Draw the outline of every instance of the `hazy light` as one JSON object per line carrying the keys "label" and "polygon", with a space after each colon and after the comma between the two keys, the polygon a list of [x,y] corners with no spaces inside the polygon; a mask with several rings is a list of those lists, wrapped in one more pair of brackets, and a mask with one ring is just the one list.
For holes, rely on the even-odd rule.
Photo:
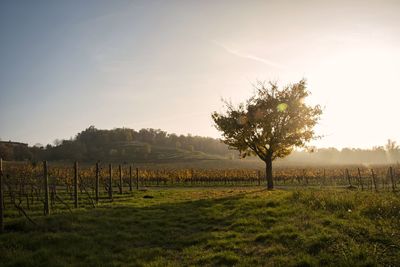
{"label": "hazy light", "polygon": [[[252,95],[256,81],[277,81],[280,87],[306,78],[311,95],[305,102],[320,105],[324,108],[322,119],[315,131],[324,138],[310,144],[320,147],[370,147],[384,143],[389,138],[400,141],[400,126],[398,122],[400,91],[400,1],[363,1],[359,0],[337,1],[270,1],[219,1],[215,2],[193,1],[144,2],[128,1],[57,1],[53,3],[34,3],[21,5],[9,0],[0,6],[0,30],[3,37],[0,52],[0,139],[48,144],[57,138],[69,138],[90,125],[102,128],[126,127],[135,128],[159,128],[170,132],[217,137],[222,136],[213,126],[211,115],[212,111],[222,111],[221,97],[229,99],[234,103],[243,102]],[[282,112],[289,108],[283,103],[276,108]]]}

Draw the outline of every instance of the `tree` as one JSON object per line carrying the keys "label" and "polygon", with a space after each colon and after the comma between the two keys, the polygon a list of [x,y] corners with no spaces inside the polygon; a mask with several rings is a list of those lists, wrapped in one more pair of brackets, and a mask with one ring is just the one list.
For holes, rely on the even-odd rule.
{"label": "tree", "polygon": [[390,162],[391,162],[395,161],[396,157],[397,159],[400,152],[400,148],[398,144],[397,146],[397,142],[390,139],[388,139],[387,143],[385,146],[385,148],[387,153],[386,157],[387,156],[386,160]]}
{"label": "tree", "polygon": [[322,113],[320,105],[312,106],[305,104],[304,100],[310,93],[306,88],[306,81],[303,79],[297,83],[278,89],[277,83],[271,83],[267,84],[259,82],[255,87],[256,91],[253,97],[235,107],[231,102],[224,101],[226,108],[226,113],[220,113],[214,112],[212,115],[216,128],[224,133],[222,141],[231,148],[239,150],[242,157],[250,155],[256,155],[266,163],[266,176],[268,189],[273,189],[272,161],[278,158],[282,158],[290,154],[295,147],[304,147],[308,141],[316,138],[313,128],[317,123]]}
{"label": "tree", "polygon": [[399,150],[400,148],[397,144],[397,142],[390,139],[388,139],[386,146],[385,144],[385,149],[390,152],[392,151]]}

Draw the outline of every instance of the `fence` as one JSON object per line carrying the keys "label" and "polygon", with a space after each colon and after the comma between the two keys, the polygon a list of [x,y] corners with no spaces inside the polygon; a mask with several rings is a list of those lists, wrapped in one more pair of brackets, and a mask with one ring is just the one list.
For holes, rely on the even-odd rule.
{"label": "fence", "polygon": [[[24,216],[33,223],[32,216],[49,215],[53,212],[72,211],[72,207],[94,208],[102,202],[111,202],[116,195],[120,198],[128,193],[143,187],[176,187],[199,186],[264,186],[264,172],[250,169],[234,170],[168,169],[150,169],[138,168],[131,164],[103,164],[97,163],[92,166],[84,165],[80,166],[77,161],[71,166],[51,166],[45,161],[41,164],[34,165],[26,163],[13,163],[3,162],[0,158],[0,231],[4,231],[4,216],[13,217]],[[275,185],[288,187],[292,186],[319,187],[332,186],[347,187],[360,190],[383,191],[397,191],[398,176],[399,170],[392,167],[383,166],[372,169],[355,167],[349,168],[278,168],[274,170],[274,179]]]}

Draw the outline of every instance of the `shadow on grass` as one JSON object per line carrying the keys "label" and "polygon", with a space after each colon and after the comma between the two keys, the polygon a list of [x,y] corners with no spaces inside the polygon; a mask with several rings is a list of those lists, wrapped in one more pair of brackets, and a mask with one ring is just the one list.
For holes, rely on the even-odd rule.
{"label": "shadow on grass", "polygon": [[[398,243],[398,224],[393,224],[394,204],[399,203],[391,196],[343,191],[267,191],[254,189],[215,189],[155,190],[141,191],[116,197],[115,201],[89,210],[76,210],[71,214],[66,213],[36,218],[39,227],[35,227],[22,220],[16,220],[8,224],[8,232],[0,236],[0,265],[9,266],[191,266],[321,266],[329,265],[346,266],[372,266],[380,264],[394,266],[399,262]],[[369,214],[376,211],[382,212],[379,220]],[[374,197],[371,203],[365,201]],[[144,198],[147,194],[154,198]]]}
{"label": "shadow on grass", "polygon": [[246,207],[247,203],[239,203],[245,193],[233,193],[227,197],[204,199],[189,201],[179,201],[172,203],[150,203],[150,206],[146,206],[146,201],[155,201],[163,196],[151,191],[142,194],[154,194],[154,199],[144,199],[140,194],[129,203],[140,201],[145,206],[139,207],[127,204],[111,206],[104,206],[93,210],[83,211],[75,211],[71,214],[60,214],[38,219],[39,227],[30,226],[25,221],[19,220],[8,226],[8,233],[0,238],[1,250],[0,254],[4,260],[2,264],[31,266],[44,265],[60,266],[67,265],[103,266],[120,265],[175,265],[183,262],[187,264],[214,265],[233,265],[239,261],[239,257],[235,251],[238,242],[243,242],[240,238],[240,233],[243,229],[243,224],[238,219],[242,209]]}

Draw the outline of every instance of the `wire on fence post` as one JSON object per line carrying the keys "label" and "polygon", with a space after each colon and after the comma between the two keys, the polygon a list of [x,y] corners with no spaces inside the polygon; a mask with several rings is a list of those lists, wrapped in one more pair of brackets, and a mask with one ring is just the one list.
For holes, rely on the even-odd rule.
{"label": "wire on fence post", "polygon": [[4,196],[3,191],[4,187],[3,186],[3,162],[1,158],[0,159],[0,233],[4,232]]}
{"label": "wire on fence post", "polygon": [[78,174],[78,163],[76,160],[74,163],[74,207],[77,208],[78,208]]}
{"label": "wire on fence post", "polygon": [[99,162],[96,163],[96,168],[95,185],[95,198],[97,204],[99,201]]}
{"label": "wire on fence post", "polygon": [[349,174],[349,172],[347,168],[346,168],[345,172],[346,170],[346,176],[350,187],[352,187],[351,178]]}
{"label": "wire on fence post", "polygon": [[109,191],[108,189],[109,199],[112,200],[113,200],[112,184],[112,164],[109,164],[109,189],[108,187]]}
{"label": "wire on fence post", "polygon": [[44,213],[45,215],[49,215],[50,214],[49,199],[49,193],[48,176],[48,170],[47,161],[43,161],[43,167],[44,185],[45,194],[44,207]]}
{"label": "wire on fence post", "polygon": [[360,168],[358,168],[358,176],[359,184],[361,185],[361,189],[363,192],[364,189],[362,180]]}
{"label": "wire on fence post", "polygon": [[375,174],[373,170],[374,169],[371,169],[372,179],[373,184],[375,189],[375,191],[377,191],[377,187],[376,183]]}
{"label": "wire on fence post", "polygon": [[132,165],[130,165],[129,168],[129,191],[132,191]]}
{"label": "wire on fence post", "polygon": [[303,179],[305,179],[306,185],[307,187],[309,184],[309,182],[307,174],[305,169],[303,169]]}
{"label": "wire on fence post", "polygon": [[119,166],[119,194],[122,194],[123,192],[122,188],[123,186],[122,171],[122,167],[120,163]]}
{"label": "wire on fence post", "polygon": [[136,188],[138,191],[139,187],[139,170],[140,169],[136,168]]}
{"label": "wire on fence post", "polygon": [[392,169],[391,165],[389,169],[390,175],[392,186],[392,190],[394,193],[395,189],[395,185],[393,171],[393,167]]}

